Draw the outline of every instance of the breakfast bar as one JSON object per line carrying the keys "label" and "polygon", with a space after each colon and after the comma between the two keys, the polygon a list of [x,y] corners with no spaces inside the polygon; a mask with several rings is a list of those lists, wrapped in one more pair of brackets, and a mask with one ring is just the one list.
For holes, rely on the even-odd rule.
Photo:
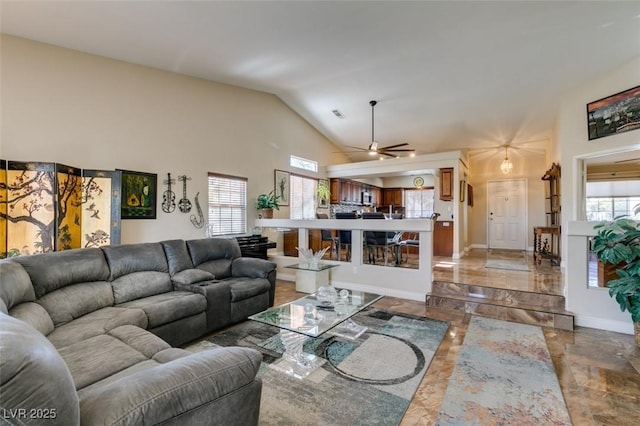
{"label": "breakfast bar", "polygon": [[[342,267],[332,269],[332,283],[339,287],[422,301],[431,290],[432,279],[433,233],[433,221],[429,219],[403,219],[381,220],[345,219],[315,219],[305,220],[283,219],[258,219],[254,222],[270,240],[277,241],[278,247],[269,251],[269,259],[278,264],[278,279],[296,281],[296,275],[286,267],[302,259],[283,255],[282,246],[283,234],[291,230],[298,230],[298,247],[309,247],[309,233],[313,230],[327,229],[341,233],[348,233],[350,238],[350,255],[348,260],[344,257],[339,260],[323,260],[324,263],[342,265]],[[419,238],[413,240],[417,251],[417,263],[415,268],[397,268],[394,262],[378,264],[368,262],[364,244],[366,232],[373,232],[395,234],[415,235]]]}

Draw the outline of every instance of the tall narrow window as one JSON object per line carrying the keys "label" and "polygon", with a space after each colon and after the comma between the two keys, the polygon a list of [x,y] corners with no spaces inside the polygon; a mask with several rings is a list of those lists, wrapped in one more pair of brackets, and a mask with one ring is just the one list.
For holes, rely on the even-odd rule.
{"label": "tall narrow window", "polygon": [[247,178],[210,173],[208,174],[208,233],[211,235],[220,235],[239,234],[246,233],[246,206]]}
{"label": "tall narrow window", "polygon": [[316,203],[317,180],[312,178],[308,178],[291,174],[290,187],[290,219],[315,219]]}
{"label": "tall narrow window", "polygon": [[405,209],[405,218],[428,218],[432,215],[434,207],[434,188],[428,189],[408,189],[404,191]]}

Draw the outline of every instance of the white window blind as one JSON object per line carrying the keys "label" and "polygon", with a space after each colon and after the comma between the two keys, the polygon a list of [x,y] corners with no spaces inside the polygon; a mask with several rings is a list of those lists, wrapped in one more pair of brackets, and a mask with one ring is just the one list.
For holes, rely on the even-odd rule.
{"label": "white window blind", "polygon": [[434,207],[434,189],[408,189],[404,191],[405,209],[405,218],[428,218],[432,215]]}
{"label": "white window blind", "polygon": [[291,174],[290,187],[290,219],[315,219],[316,203],[317,180],[312,178],[308,178]]}
{"label": "white window blind", "polygon": [[208,235],[218,235],[239,234],[246,233],[246,203],[247,179],[245,178],[209,173],[208,178]]}

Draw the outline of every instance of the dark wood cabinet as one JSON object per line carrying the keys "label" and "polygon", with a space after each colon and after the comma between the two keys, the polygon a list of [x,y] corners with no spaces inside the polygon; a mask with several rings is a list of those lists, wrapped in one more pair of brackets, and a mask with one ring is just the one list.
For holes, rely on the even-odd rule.
{"label": "dark wood cabinet", "polygon": [[339,204],[341,200],[340,198],[341,194],[341,184],[340,179],[330,179],[330,204]]}
{"label": "dark wood cabinet", "polygon": [[403,188],[385,188],[383,192],[384,201],[384,205],[403,206]]}
{"label": "dark wood cabinet", "polygon": [[440,200],[445,201],[452,201],[454,189],[453,184],[453,174],[454,168],[444,168],[440,170]]}
{"label": "dark wood cabinet", "polygon": [[453,233],[454,221],[434,221],[433,244],[433,255],[436,256],[451,257],[453,254]]}
{"label": "dark wood cabinet", "polygon": [[[284,232],[283,239],[283,252],[285,256],[291,256],[298,257],[298,250],[295,248],[298,247],[298,229],[293,229]],[[309,248],[316,252],[322,249],[321,230],[317,229],[312,229],[314,230],[309,230]]]}

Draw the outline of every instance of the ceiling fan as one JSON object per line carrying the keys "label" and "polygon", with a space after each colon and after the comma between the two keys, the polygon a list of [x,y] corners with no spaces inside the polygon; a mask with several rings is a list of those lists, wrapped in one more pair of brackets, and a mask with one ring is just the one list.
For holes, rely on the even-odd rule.
{"label": "ceiling fan", "polygon": [[381,147],[374,137],[374,108],[377,103],[378,102],[372,99],[369,103],[372,109],[372,132],[371,142],[368,148],[362,148],[346,145],[350,148],[352,148],[357,151],[345,151],[348,152],[368,152],[371,156],[378,155],[382,155],[397,158],[400,156],[395,153],[404,152],[415,152],[415,149],[399,149],[397,148],[410,145],[407,143],[403,143]]}

